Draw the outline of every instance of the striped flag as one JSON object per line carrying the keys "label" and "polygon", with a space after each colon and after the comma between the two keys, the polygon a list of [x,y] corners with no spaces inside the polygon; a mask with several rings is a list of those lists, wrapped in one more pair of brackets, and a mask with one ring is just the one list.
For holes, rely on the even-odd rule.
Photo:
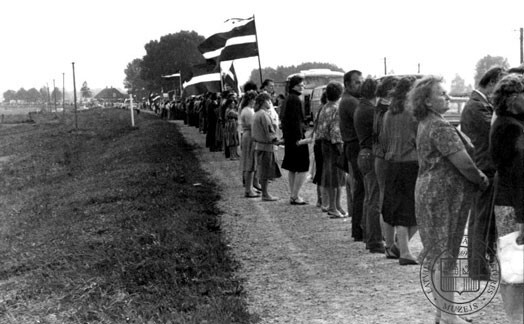
{"label": "striped flag", "polygon": [[183,83],[184,92],[184,96],[192,95],[196,95],[203,94],[207,92],[221,92],[221,79],[219,70],[219,66],[215,60],[209,59],[204,63],[192,66],[193,73],[193,77],[188,81]]}
{"label": "striped flag", "polygon": [[235,91],[235,93],[239,94],[238,81],[234,66],[232,61],[230,68],[227,72],[223,73],[223,82],[225,90],[227,90],[227,86]]}
{"label": "striped flag", "polygon": [[243,22],[246,21],[243,25],[235,27],[229,31],[215,34],[211,36],[198,46],[199,51],[201,52],[206,59],[213,58],[217,58],[221,61],[226,61],[254,56],[258,56],[258,46],[257,42],[255,22],[254,18],[244,19],[235,19],[234,20]]}

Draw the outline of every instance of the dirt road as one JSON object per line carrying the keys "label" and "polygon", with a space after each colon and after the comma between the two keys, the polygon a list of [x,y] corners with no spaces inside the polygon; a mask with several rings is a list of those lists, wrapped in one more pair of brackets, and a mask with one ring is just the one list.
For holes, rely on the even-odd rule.
{"label": "dirt road", "polygon": [[[263,323],[433,323],[434,309],[423,293],[419,278],[420,266],[399,266],[397,260],[386,259],[382,254],[369,254],[361,242],[353,242],[350,236],[351,230],[351,219],[330,219],[315,206],[315,186],[309,182],[305,185],[303,196],[311,203],[305,206],[290,206],[287,190],[287,174],[270,184],[270,191],[281,198],[278,202],[263,202],[258,199],[244,198],[238,161],[225,160],[223,152],[210,152],[205,147],[205,135],[199,133],[197,128],[185,126],[179,121],[175,122],[189,143],[197,145],[196,152],[202,165],[222,187],[222,199],[220,207],[223,211],[222,225],[235,257],[241,265],[237,275],[244,279],[250,311],[259,315]],[[494,300],[481,311],[470,316],[477,323],[501,324],[506,322],[498,293]],[[416,256],[422,247],[417,234],[411,243]],[[282,158],[282,150],[278,155]]]}

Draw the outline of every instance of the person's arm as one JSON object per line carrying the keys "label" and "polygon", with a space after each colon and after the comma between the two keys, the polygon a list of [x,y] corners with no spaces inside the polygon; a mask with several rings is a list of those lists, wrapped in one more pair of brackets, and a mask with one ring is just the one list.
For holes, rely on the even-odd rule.
{"label": "person's arm", "polygon": [[461,173],[465,177],[471,182],[478,185],[481,191],[486,189],[489,184],[489,180],[485,174],[477,168],[475,164],[465,149],[460,150],[447,156],[450,161]]}

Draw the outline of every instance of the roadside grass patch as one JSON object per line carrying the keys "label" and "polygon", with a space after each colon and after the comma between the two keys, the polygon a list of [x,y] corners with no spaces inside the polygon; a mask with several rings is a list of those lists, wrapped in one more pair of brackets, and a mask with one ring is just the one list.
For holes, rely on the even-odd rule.
{"label": "roadside grass patch", "polygon": [[0,160],[0,282],[0,323],[255,323],[259,318],[247,312],[242,284],[233,274],[237,264],[229,257],[219,224],[220,210],[215,206],[219,196],[218,188],[201,169],[192,149],[173,125],[147,114],[137,116],[137,129],[129,125],[129,111],[106,109],[79,112],[79,129],[72,131],[74,124],[73,115],[67,114],[65,123],[56,123],[56,117],[39,116],[38,123],[0,129],[0,157],[10,157]]}

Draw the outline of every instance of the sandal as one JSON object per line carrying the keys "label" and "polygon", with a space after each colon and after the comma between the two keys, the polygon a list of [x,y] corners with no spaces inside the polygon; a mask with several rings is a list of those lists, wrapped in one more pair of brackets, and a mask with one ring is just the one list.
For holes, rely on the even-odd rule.
{"label": "sandal", "polygon": [[245,193],[245,198],[257,198],[261,196],[259,193]]}
{"label": "sandal", "polygon": [[295,198],[291,197],[290,200],[290,204],[293,205],[306,205],[307,203],[307,202],[303,200],[303,199],[299,197]]}
{"label": "sandal", "polygon": [[400,251],[399,251],[397,246],[395,244],[390,247],[386,247],[385,250],[385,254],[387,259],[399,259],[400,255]]}
{"label": "sandal", "polygon": [[333,219],[344,218],[344,217],[340,212],[336,211],[328,211],[328,214],[332,220]]}

